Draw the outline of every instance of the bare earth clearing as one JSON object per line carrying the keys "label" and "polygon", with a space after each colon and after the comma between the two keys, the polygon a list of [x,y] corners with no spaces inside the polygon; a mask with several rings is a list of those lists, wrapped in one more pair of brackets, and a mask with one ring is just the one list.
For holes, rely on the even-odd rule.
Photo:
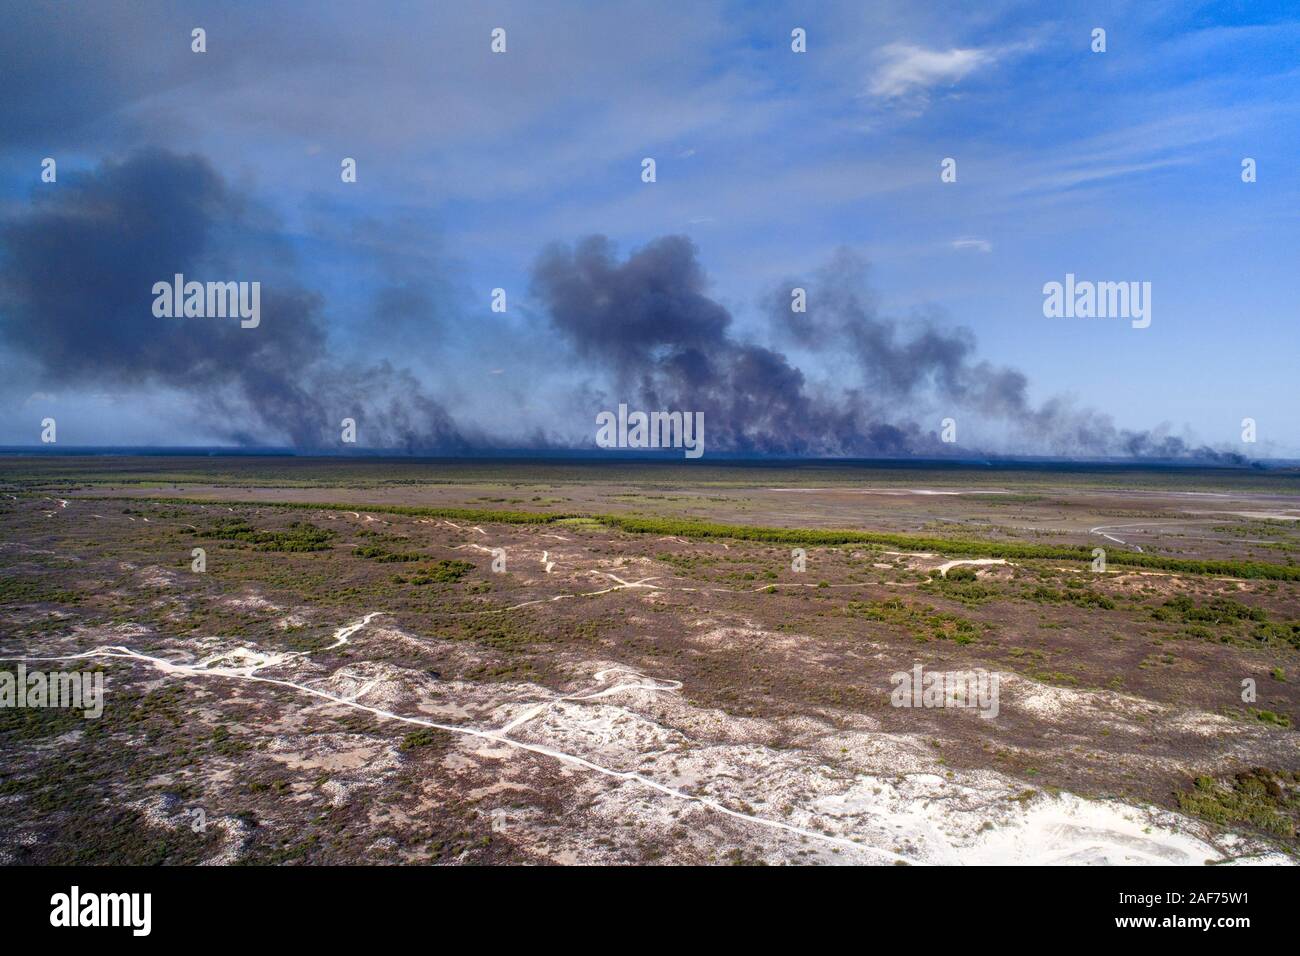
{"label": "bare earth clearing", "polygon": [[[1010,470],[795,468],[226,459],[0,459],[0,670],[103,668],[108,695],[101,719],[57,709],[0,708],[0,862],[587,862],[1120,863],[1291,862],[1300,851],[1300,581],[1240,576],[1032,557],[980,557],[880,544],[805,545],[807,571],[793,572],[790,543],[679,533],[629,533],[580,515],[629,515],[791,529],[844,529],[993,542],[1119,548],[1157,557],[1294,566],[1300,550],[1300,482],[1292,472],[1059,473]],[[971,708],[893,708],[891,674],[923,668],[1000,675],[999,714],[988,720]],[[515,512],[503,520],[382,510],[389,506]],[[192,549],[202,547],[208,569],[191,571]],[[1242,680],[1254,680],[1258,699],[1242,701]]]}

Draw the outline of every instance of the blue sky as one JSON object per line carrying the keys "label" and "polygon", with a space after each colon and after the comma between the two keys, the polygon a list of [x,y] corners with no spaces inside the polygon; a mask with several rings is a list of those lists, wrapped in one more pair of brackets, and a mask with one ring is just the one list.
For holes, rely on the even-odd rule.
{"label": "blue sky", "polygon": [[[0,71],[11,71],[0,113],[0,213],[10,222],[32,215],[34,201],[147,147],[201,157],[249,207],[233,236],[248,263],[264,239],[277,268],[320,298],[317,316],[335,363],[405,367],[474,442],[590,444],[594,411],[647,396],[626,369],[584,349],[536,286],[541,250],[600,233],[625,257],[666,235],[690,237],[709,298],[731,313],[728,336],[709,347],[770,346],[800,371],[808,395],[833,406],[873,390],[873,378],[833,346],[813,350],[781,338],[762,303],[794,282],[810,284],[810,313],[819,303],[814,277],[845,246],[866,262],[873,314],[888,318],[901,339],[927,324],[971,330],[972,361],[1020,370],[1033,407],[1063,396],[1084,417],[1255,456],[1300,457],[1296,360],[1300,16],[1284,4],[872,4],[547,3],[351,4],[36,4],[15,13],[0,46]],[[211,417],[209,395],[180,376],[57,376],[11,335],[1,342],[0,443],[33,443],[45,414],[58,415],[61,442],[181,444],[231,440],[283,442],[272,414],[250,415],[247,429],[230,425],[247,394],[223,403],[222,421]],[[877,396],[861,414],[933,429],[948,412],[962,422],[966,447],[1026,453],[1061,450],[1051,439],[933,389]],[[1152,322],[1043,318],[1042,286],[1071,272],[1083,279],[1152,282]],[[1240,420],[1258,420],[1260,444],[1241,447]],[[42,157],[57,157],[60,183],[39,183]],[[358,182],[339,182],[341,157],[358,159]],[[492,288],[507,289],[508,313],[488,310]],[[507,29],[507,54],[488,50],[493,27]],[[656,158],[657,183],[640,182],[641,158]],[[190,52],[190,30],[207,29],[207,53]],[[942,158],[957,159],[957,183],[939,181]],[[792,28],[807,30],[807,54],[790,51]],[[1258,182],[1241,182],[1242,157],[1257,160]],[[1092,28],[1106,29],[1106,53],[1090,51]],[[656,342],[645,354],[657,360],[675,343]]]}

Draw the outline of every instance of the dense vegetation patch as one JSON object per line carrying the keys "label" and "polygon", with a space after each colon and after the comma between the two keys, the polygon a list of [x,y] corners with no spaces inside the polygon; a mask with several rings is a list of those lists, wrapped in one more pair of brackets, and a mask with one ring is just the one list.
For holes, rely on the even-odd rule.
{"label": "dense vegetation patch", "polygon": [[80,595],[70,590],[50,587],[39,581],[24,580],[14,577],[0,577],[0,604],[51,603],[76,603],[80,601]]}
{"label": "dense vegetation patch", "polygon": [[399,750],[406,752],[430,748],[445,749],[452,741],[452,733],[436,728],[424,728],[406,734],[399,746]]}
{"label": "dense vegetation patch", "polygon": [[1213,624],[1234,624],[1246,621],[1262,622],[1267,620],[1267,614],[1260,609],[1251,607],[1229,598],[1217,597],[1203,605],[1197,605],[1189,596],[1179,595],[1168,600],[1152,614],[1159,619],[1176,618],[1188,623],[1197,622]]}
{"label": "dense vegetation patch", "polygon": [[428,556],[415,552],[394,552],[380,546],[372,545],[357,547],[353,553],[359,557],[381,563],[404,563],[425,560]]}
{"label": "dense vegetation patch", "polygon": [[1281,622],[1272,620],[1265,611],[1228,598],[1218,597],[1200,605],[1187,596],[1179,594],[1152,610],[1152,616],[1157,620],[1178,622],[1186,625],[1180,636],[1229,644],[1287,646],[1300,650],[1300,621]]}
{"label": "dense vegetation patch", "polygon": [[1297,840],[1297,825],[1300,821],[1300,773],[1254,768],[1222,780],[1202,776],[1197,778],[1191,788],[1176,794],[1181,811],[1221,825],[1246,824],[1289,841]]}
{"label": "dense vegetation patch", "polygon": [[197,533],[198,537],[240,542],[251,544],[255,550],[271,552],[298,552],[319,551],[328,549],[335,532],[304,522],[292,522],[286,528],[278,530],[258,530],[244,518],[224,518],[218,520],[211,526]]}
{"label": "dense vegetation patch", "polygon": [[931,639],[951,640],[959,644],[968,644],[977,640],[987,629],[985,625],[953,614],[938,611],[932,607],[896,598],[877,601],[851,601],[846,604],[844,613],[905,628],[918,641],[927,641]]}
{"label": "dense vegetation patch", "polygon": [[449,583],[457,581],[475,569],[475,565],[469,562],[458,560],[440,560],[434,563],[419,569],[412,575],[408,577],[400,576],[396,578],[397,583],[407,583],[415,585],[425,585],[435,583]]}
{"label": "dense vegetation patch", "polygon": [[957,601],[968,606],[975,606],[987,603],[1004,594],[997,586],[980,582],[976,570],[969,566],[960,566],[949,570],[946,576],[936,574],[926,584],[922,585],[922,590]]}
{"label": "dense vegetation patch", "polygon": [[1110,598],[1092,591],[1080,583],[1070,582],[1062,589],[1040,585],[1026,592],[1026,597],[1030,600],[1041,603],[1068,603],[1082,608],[1113,609],[1117,606]]}

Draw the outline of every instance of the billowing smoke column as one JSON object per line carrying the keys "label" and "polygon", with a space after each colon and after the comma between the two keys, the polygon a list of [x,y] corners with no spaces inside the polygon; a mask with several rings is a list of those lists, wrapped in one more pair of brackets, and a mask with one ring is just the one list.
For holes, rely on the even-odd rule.
{"label": "billowing smoke column", "polygon": [[704,412],[709,448],[734,452],[789,455],[900,454],[927,447],[930,441],[915,425],[898,426],[885,422],[859,394],[847,393],[828,400],[810,392],[802,372],[777,351],[733,338],[729,312],[705,294],[705,278],[690,240],[674,236],[657,239],[619,263],[607,238],[593,235],[571,248],[555,245],[542,253],[533,270],[534,289],[550,314],[553,325],[581,357],[608,371],[618,396],[650,409],[675,408]]}
{"label": "billowing smoke column", "polygon": [[[951,414],[1000,423],[1018,447],[1053,454],[1242,460],[1207,448],[1191,448],[1179,437],[1122,431],[1096,412],[1075,409],[1060,399],[1032,407],[1024,373],[976,359],[974,335],[967,329],[943,329],[925,318],[909,321],[905,334],[895,321],[879,316],[867,288],[865,262],[846,249],[807,281],[791,280],[767,298],[766,309],[777,343],[837,366],[850,359],[846,384],[810,385],[785,353],[735,339],[729,312],[706,294],[706,280],[691,240],[677,235],[657,239],[620,261],[608,238],[592,235],[571,247],[556,245],[540,254],[533,271],[534,288],[556,327],[578,355],[601,366],[610,376],[618,397],[648,409],[675,408],[704,411],[710,449],[790,455],[944,455],[955,451],[938,439],[939,416]],[[792,312],[790,289],[807,288],[807,312]]]}
{"label": "billowing smoke column", "polygon": [[[6,348],[35,360],[45,381],[56,386],[173,387],[196,402],[205,427],[239,444],[281,435],[302,449],[337,448],[342,417],[357,418],[369,445],[426,450],[461,449],[467,443],[445,410],[422,391],[415,377],[384,362],[369,365],[340,362],[328,354],[320,296],[295,284],[287,253],[268,237],[272,226],[265,213],[231,191],[204,159],[151,149],[60,183],[58,189],[36,199],[33,209],[0,227],[0,336]],[[154,317],[152,286],[177,274],[206,281],[261,281],[261,321],[257,328],[243,328],[237,319]]]}

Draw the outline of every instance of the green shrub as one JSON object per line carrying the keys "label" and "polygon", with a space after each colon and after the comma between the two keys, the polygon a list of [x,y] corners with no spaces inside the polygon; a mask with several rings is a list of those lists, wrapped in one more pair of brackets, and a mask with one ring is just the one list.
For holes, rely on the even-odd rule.
{"label": "green shrub", "polygon": [[409,578],[409,583],[416,585],[425,585],[433,583],[448,583],[458,581],[471,571],[475,570],[475,564],[458,560],[440,560],[434,564],[420,569]]}

